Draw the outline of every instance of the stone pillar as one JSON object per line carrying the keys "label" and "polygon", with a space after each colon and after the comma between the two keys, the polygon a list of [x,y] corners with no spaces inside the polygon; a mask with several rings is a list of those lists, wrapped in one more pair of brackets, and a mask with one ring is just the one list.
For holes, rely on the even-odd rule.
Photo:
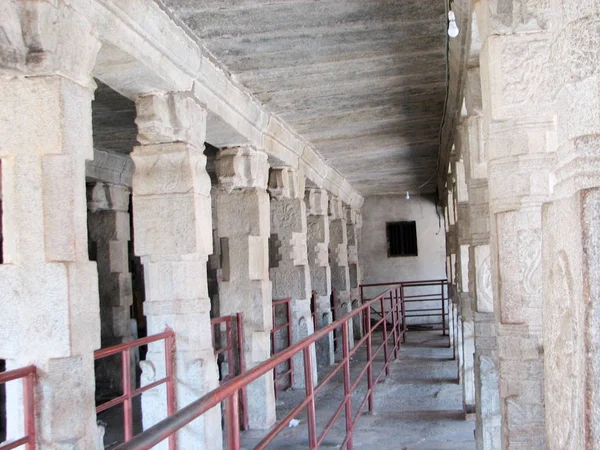
{"label": "stone pillar", "polygon": [[[323,189],[307,189],[305,196],[307,211],[307,237],[308,259],[312,288],[316,293],[316,314],[317,322],[314,328],[319,329],[333,322],[330,300],[331,292],[331,272],[328,255],[330,239],[329,234],[329,226],[328,205],[329,197],[327,191]],[[334,356],[333,333],[330,333],[327,338],[319,340],[316,347],[317,364],[325,366],[334,365]]]}
{"label": "stone pillar", "polygon": [[[358,257],[358,249],[360,237],[360,231],[362,227],[362,219],[360,213],[351,207],[345,207],[344,210],[346,217],[347,225],[348,247],[348,262],[350,286],[350,294],[352,309],[356,309],[361,305],[360,292],[360,284],[362,280],[362,274],[360,268]],[[363,327],[361,317],[358,315],[353,318],[354,337],[356,341],[362,339]]]}
{"label": "stone pillar", "polygon": [[474,413],[475,403],[474,369],[473,365],[474,349],[474,339],[473,335],[474,321],[471,293],[469,289],[469,251],[471,244],[469,198],[465,172],[464,157],[461,146],[457,145],[456,159],[452,164],[455,197],[457,204],[456,210],[457,216],[457,262],[455,282],[459,333],[461,344],[459,363],[460,378],[463,386],[463,405],[466,413]]}
{"label": "stone pillar", "polygon": [[[311,283],[307,252],[307,226],[306,207],[304,201],[305,176],[290,167],[271,168],[269,178],[269,192],[271,196],[270,210],[271,224],[271,262],[269,271],[273,289],[273,297],[278,299],[291,297],[292,343],[298,342],[314,332],[314,327],[311,314]],[[301,389],[305,387],[304,359],[301,352],[292,358],[293,380],[293,388]],[[317,368],[313,345],[312,350],[312,375],[315,385],[317,380]]]}
{"label": "stone pillar", "polygon": [[[332,288],[336,290],[337,298],[337,302],[334,306],[335,310],[335,318],[338,319],[352,310],[350,291],[350,276],[348,262],[348,248],[347,223],[342,202],[339,198],[332,196],[329,200],[329,219],[330,239],[329,256],[331,272]],[[354,333],[348,333],[350,346],[352,349],[354,342]],[[353,330],[352,321],[349,321],[349,331]]]}
{"label": "stone pillar", "polygon": [[[267,192],[268,168],[267,155],[249,146],[222,149],[217,155],[216,168],[219,179],[219,191],[217,195],[218,234],[220,239],[222,259],[222,280],[219,286],[220,309],[223,316],[243,312],[246,368],[250,369],[270,357],[270,333],[272,329],[272,286],[269,280],[268,261],[268,243],[270,235],[270,215],[269,196]],[[270,372],[248,386],[248,406],[249,424],[251,428],[268,428],[275,422],[275,406],[273,376]]]}
{"label": "stone pillar", "polygon": [[[130,322],[131,318],[130,309],[133,300],[131,275],[129,271],[129,257],[130,223],[129,207],[130,191],[129,187],[94,182],[87,187],[88,207],[88,225],[89,239],[98,269],[100,305],[101,345],[104,348],[132,340]],[[96,385],[105,392],[118,394],[122,393],[121,360],[116,358],[107,358],[98,361],[96,365]],[[132,370],[132,377],[135,382],[135,370]]]}
{"label": "stone pillar", "polygon": [[600,449],[600,295],[600,222],[599,218],[600,204],[600,78],[598,44],[600,20],[597,5],[578,2],[553,2],[556,29],[552,37],[552,65],[556,81],[557,141],[555,183],[550,203],[544,205],[542,218],[543,314],[546,432],[548,449]]}
{"label": "stone pillar", "polygon": [[[100,346],[99,304],[96,264],[88,260],[86,210],[85,161],[93,158],[91,115],[91,103],[95,87],[91,74],[100,45],[87,18],[77,13],[64,2],[4,2],[0,27],[0,96],[1,100],[0,116],[3,210],[2,220],[4,261],[0,268],[0,310],[4,319],[0,328],[0,353],[6,360],[6,371],[32,364],[38,368],[35,393],[36,411],[37,449],[95,448],[97,433],[94,394],[94,368],[93,351]],[[7,439],[22,437],[22,395],[19,383],[7,385]]]}
{"label": "stone pillar", "polygon": [[[457,130],[457,146],[464,162],[465,174],[468,196],[468,237],[464,236],[464,227],[460,228],[461,240],[466,238],[463,242],[468,244],[468,256],[464,254],[465,248],[461,246],[461,277],[463,289],[466,284],[470,299],[470,312],[473,317],[473,337],[474,353],[473,357],[476,423],[476,444],[478,450],[499,450],[501,446],[501,427],[495,316],[491,278],[491,265],[489,239],[489,212],[487,164],[483,135],[483,121],[481,99],[480,71],[478,67],[471,67],[467,73],[465,103],[467,115],[463,119]],[[466,326],[462,332],[466,337],[470,331]],[[465,219],[461,210],[461,221]]]}
{"label": "stone pillar", "polygon": [[[542,205],[548,198],[556,135],[553,103],[550,35],[548,28],[553,18],[543,4],[526,5],[516,1],[507,9],[491,1],[484,1],[482,7],[485,38],[481,52],[481,74],[489,192],[491,272],[498,334],[499,377],[502,423],[502,448],[545,448],[544,371],[542,340],[542,273],[541,262],[542,240]],[[517,14],[513,8],[528,12]]]}
{"label": "stone pillar", "polygon": [[[206,112],[190,98],[177,92],[139,97],[136,102],[139,146],[134,149],[132,156],[136,166],[133,178],[133,207],[135,251],[144,265],[145,295],[144,312],[147,319],[148,335],[159,333],[170,327],[176,334],[175,372],[177,408],[182,408],[218,386],[217,367],[212,346],[210,319],[210,302],[207,290],[206,265],[208,255],[212,252],[210,180],[205,168],[206,158],[203,154],[206,125]],[[179,448],[193,449],[220,448],[222,439],[220,409],[216,407],[184,428],[178,435]],[[143,426],[147,428],[166,416],[166,392],[163,388],[150,390],[142,396]],[[160,342],[149,346],[146,361],[142,362],[142,384],[149,384],[165,374],[164,345]]]}

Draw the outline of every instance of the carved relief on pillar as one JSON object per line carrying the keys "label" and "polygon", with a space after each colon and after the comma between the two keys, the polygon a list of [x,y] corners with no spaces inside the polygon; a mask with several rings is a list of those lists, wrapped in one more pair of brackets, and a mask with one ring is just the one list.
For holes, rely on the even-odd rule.
{"label": "carved relief on pillar", "polygon": [[475,279],[476,304],[477,312],[488,312],[490,313],[494,311],[494,307],[491,270],[491,258],[489,245],[474,246],[474,259]]}

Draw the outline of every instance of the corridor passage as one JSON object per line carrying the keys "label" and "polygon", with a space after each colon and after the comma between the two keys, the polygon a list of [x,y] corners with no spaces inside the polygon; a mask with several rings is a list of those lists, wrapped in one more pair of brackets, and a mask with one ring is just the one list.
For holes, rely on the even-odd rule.
{"label": "corridor passage", "polygon": [[[475,450],[474,430],[475,420],[465,420],[462,408],[462,388],[457,382],[456,361],[452,359],[452,349],[447,347],[448,339],[438,331],[410,331],[396,361],[392,361],[390,377],[379,383],[375,390],[375,414],[363,413],[354,432],[354,449],[391,450]],[[343,384],[341,374],[324,387],[317,399],[317,425],[319,434],[343,399]],[[299,426],[286,428],[268,449],[299,449],[308,448],[306,416],[298,416]],[[344,415],[343,411],[320,448],[338,448],[345,435]],[[277,413],[278,419],[283,417],[303,398],[300,391],[281,392]],[[252,449],[264,434],[257,431],[252,431],[242,434],[242,448]],[[352,379],[355,380],[363,366],[364,352],[359,350],[358,355],[352,366]],[[366,392],[366,384],[362,383],[353,396],[353,409],[355,413]],[[381,363],[373,372],[377,374],[383,363],[383,351],[377,356]]]}

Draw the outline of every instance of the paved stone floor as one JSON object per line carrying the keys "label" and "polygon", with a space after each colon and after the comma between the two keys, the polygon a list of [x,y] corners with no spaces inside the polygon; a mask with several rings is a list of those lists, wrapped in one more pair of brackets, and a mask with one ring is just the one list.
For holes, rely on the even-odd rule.
{"label": "paved stone floor", "polygon": [[[452,350],[447,345],[448,339],[439,332],[421,331],[409,333],[407,341],[400,352],[398,360],[391,363],[391,376],[379,383],[375,392],[375,411],[373,415],[364,412],[354,432],[354,449],[403,450],[464,450],[475,449],[474,434],[474,422],[465,420],[462,409],[461,388],[457,381],[456,361],[452,360]],[[343,398],[342,377],[337,375],[320,393],[317,399],[317,426],[320,432]],[[299,426],[286,428],[268,448],[273,449],[297,449],[308,448],[306,418],[303,414],[296,417],[300,422]],[[338,448],[344,438],[345,424],[342,413],[320,448]],[[302,393],[295,391],[281,393],[278,405],[278,420],[282,419],[302,398]],[[250,431],[242,435],[242,445],[244,449],[253,448],[265,433]],[[363,366],[364,354],[359,352],[352,364],[351,377],[354,381]],[[366,391],[366,384],[361,384],[353,396],[354,414]],[[381,361],[376,367],[377,373],[382,365]]]}

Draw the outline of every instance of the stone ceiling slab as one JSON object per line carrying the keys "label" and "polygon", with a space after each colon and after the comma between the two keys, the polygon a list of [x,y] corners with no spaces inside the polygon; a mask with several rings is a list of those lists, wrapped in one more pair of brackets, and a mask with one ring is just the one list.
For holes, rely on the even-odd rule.
{"label": "stone ceiling slab", "polygon": [[[446,90],[446,26],[445,3],[438,0],[234,0],[163,0],[164,4],[221,66],[272,114],[280,118],[301,137],[308,140],[325,161],[337,170],[363,195],[399,193],[414,189],[431,178],[433,182],[423,188],[421,192],[432,192],[435,188],[439,134]],[[377,178],[385,178],[378,185]]]}

